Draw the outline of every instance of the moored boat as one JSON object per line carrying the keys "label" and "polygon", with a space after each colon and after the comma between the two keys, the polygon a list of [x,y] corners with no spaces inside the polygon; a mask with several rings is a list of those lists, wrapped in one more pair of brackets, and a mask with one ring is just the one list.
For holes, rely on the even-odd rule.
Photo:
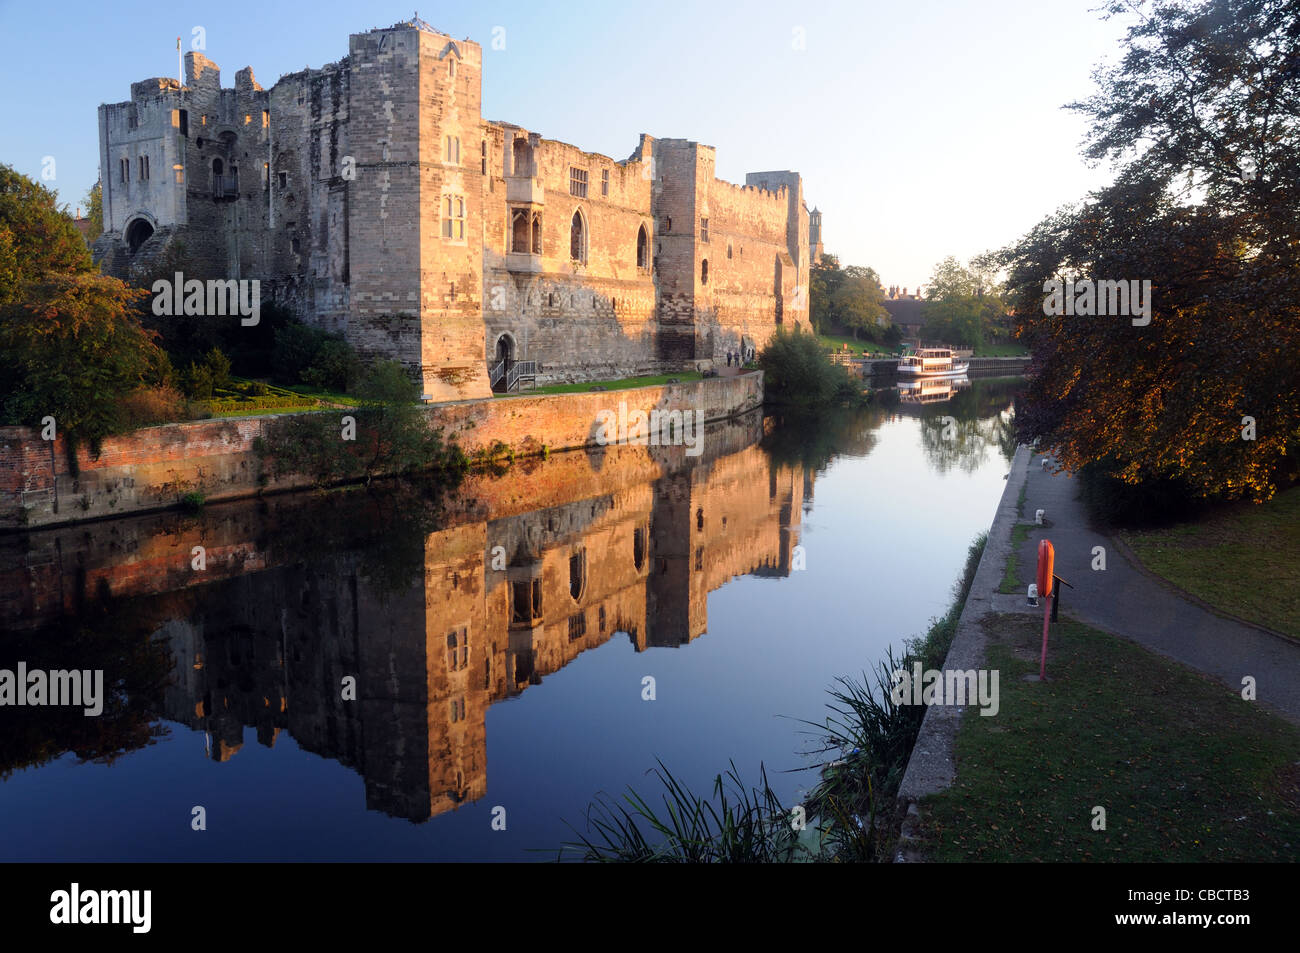
{"label": "moored boat", "polygon": [[956,360],[951,348],[918,348],[915,353],[901,358],[896,369],[900,377],[909,378],[934,377],[953,377],[964,375],[969,368],[969,362]]}

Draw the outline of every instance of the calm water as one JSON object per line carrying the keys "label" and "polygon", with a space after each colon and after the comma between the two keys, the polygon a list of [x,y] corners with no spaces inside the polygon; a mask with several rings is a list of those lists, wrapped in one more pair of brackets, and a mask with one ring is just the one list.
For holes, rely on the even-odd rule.
{"label": "calm water", "polygon": [[[970,540],[990,524],[1008,470],[1011,409],[1018,381],[979,381],[944,403],[905,401],[815,420],[749,419],[710,429],[696,459],[675,448],[621,448],[560,454],[471,482],[450,502],[407,489],[294,496],[210,507],[199,517],[167,513],[0,539],[0,668],[102,668],[115,691],[99,719],[66,709],[0,708],[0,860],[551,859],[597,792],[658,791],[645,772],[659,760],[701,793],[731,759],[751,783],[765,764],[771,784],[792,803],[810,782],[806,720],[821,721],[834,677],[863,671],[945,609]],[[195,805],[206,809],[207,831],[190,829]],[[195,545],[205,546],[207,570],[190,569]],[[493,830],[494,808],[505,808],[505,831]]]}

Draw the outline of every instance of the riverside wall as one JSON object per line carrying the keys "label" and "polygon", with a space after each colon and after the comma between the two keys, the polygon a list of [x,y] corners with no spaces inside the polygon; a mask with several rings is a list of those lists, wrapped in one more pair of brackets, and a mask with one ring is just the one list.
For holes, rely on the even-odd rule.
{"label": "riverside wall", "polygon": [[[253,446],[284,413],[257,416],[192,421],[142,429],[105,440],[97,456],[86,447],[76,449],[76,474],[70,466],[64,439],[42,440],[36,428],[0,427],[0,531],[15,531],[169,508],[180,504],[187,494],[198,493],[207,501],[235,499],[265,492],[309,486],[308,476],[275,477]],[[478,399],[435,404],[426,409],[430,426],[442,428],[446,439],[456,441],[467,454],[501,443],[522,456],[597,445],[597,420],[602,410],[618,414],[622,403],[629,410],[692,411],[706,422],[733,418],[763,405],[763,373],[755,373],[623,390]],[[349,410],[338,408],[340,419]]]}

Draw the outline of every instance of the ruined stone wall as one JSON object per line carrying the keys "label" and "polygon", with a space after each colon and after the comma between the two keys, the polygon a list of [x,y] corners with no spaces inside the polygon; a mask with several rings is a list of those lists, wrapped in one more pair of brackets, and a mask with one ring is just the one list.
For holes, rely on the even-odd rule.
{"label": "ruined stone wall", "polygon": [[[650,210],[651,181],[645,164],[637,159],[623,163],[536,136],[516,127],[487,123],[493,171],[484,194],[484,319],[487,331],[486,358],[491,361],[504,334],[515,359],[540,361],[539,382],[625,376],[652,372],[660,367],[655,352],[655,286],[652,270],[653,219]],[[586,195],[573,195],[573,169],[587,173]],[[581,221],[579,258],[572,257],[572,232],[575,213]],[[646,266],[638,267],[637,246],[640,229],[646,235]],[[530,227],[516,242],[515,216],[526,216]]]}
{"label": "ruined stone wall", "polygon": [[[100,107],[101,162],[105,173],[106,232],[95,252],[110,273],[138,277],[179,244],[196,278],[258,278],[264,300],[286,305],[308,322],[343,335],[364,356],[401,360],[434,401],[484,396],[500,342],[512,359],[538,361],[540,383],[662,372],[763,343],[782,315],[806,321],[808,218],[797,173],[756,173],[763,188],[740,188],[714,178],[714,148],[686,140],[643,137],[630,159],[619,161],[481,117],[482,47],[407,22],[350,37],[348,58],[286,76],[264,91],[245,67],[229,90],[221,87],[220,69],[200,52],[186,54],[186,86],[163,78],[133,84],[131,101]],[[138,253],[126,245],[126,225],[146,220],[157,236]],[[527,240],[518,248],[512,222],[520,211],[529,217]],[[574,213],[581,216],[583,239],[576,259],[570,241]],[[112,182],[122,156],[133,160],[131,182]],[[572,194],[572,169],[586,172],[586,196]],[[150,179],[137,183],[139,157],[151,154]],[[638,233],[645,229],[648,261],[638,263]],[[700,218],[710,219],[709,242],[702,241]],[[723,239],[736,249],[727,259]]]}
{"label": "ruined stone wall", "polygon": [[701,217],[709,220],[709,241],[700,245],[700,258],[709,262],[709,283],[701,288],[699,321],[705,337],[713,345],[705,356],[724,362],[727,349],[742,355],[745,348],[762,348],[776,327],[778,313],[785,311],[792,277],[787,246],[787,197],[784,190],[775,192],[756,187],[741,187],[710,177]]}

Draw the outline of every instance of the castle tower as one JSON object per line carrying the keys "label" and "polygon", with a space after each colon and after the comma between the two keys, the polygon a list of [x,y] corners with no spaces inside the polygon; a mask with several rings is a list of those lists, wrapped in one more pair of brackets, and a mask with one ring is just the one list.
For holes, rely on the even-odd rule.
{"label": "castle tower", "polygon": [[349,138],[357,166],[349,200],[358,213],[348,216],[351,283],[348,339],[360,352],[395,356],[418,376],[424,393],[436,401],[489,396],[482,316],[482,177],[478,160],[482,57],[480,45],[455,40],[414,23],[401,23],[391,28],[351,36],[352,79]]}

